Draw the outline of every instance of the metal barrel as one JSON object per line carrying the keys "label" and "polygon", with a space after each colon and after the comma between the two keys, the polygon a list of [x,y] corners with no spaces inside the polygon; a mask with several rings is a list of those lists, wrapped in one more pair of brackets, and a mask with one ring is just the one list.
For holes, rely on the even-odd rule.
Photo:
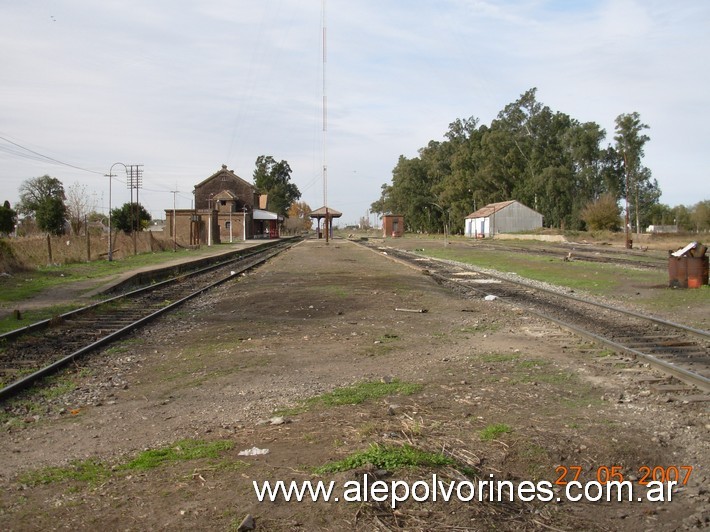
{"label": "metal barrel", "polygon": [[688,288],[688,275],[687,271],[688,267],[688,257],[686,256],[679,257],[669,256],[668,262],[669,278],[669,287],[674,288]]}
{"label": "metal barrel", "polygon": [[703,284],[708,285],[708,256],[700,256],[698,257],[684,257],[687,261],[687,288],[700,288]]}

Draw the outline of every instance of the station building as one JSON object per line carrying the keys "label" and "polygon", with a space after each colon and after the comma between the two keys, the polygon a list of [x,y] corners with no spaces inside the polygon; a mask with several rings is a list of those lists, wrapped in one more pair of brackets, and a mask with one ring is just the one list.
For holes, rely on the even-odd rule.
{"label": "station building", "polygon": [[221,169],[194,186],[194,207],[190,209],[165,209],[165,233],[180,244],[186,246],[207,245],[258,238],[279,238],[283,217],[268,210],[268,197],[260,194],[255,186],[237,175],[224,164]]}

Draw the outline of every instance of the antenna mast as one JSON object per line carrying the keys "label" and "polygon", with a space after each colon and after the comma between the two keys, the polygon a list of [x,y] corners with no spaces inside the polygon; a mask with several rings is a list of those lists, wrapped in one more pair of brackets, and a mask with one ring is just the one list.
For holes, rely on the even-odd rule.
{"label": "antenna mast", "polygon": [[325,225],[326,243],[328,245],[330,229],[330,225],[328,207],[327,184],[327,103],[326,80],[327,47],[326,14],[326,0],[322,0],[322,70],[323,80],[322,93],[323,149],[323,163],[322,167],[323,183],[323,194],[325,210]]}

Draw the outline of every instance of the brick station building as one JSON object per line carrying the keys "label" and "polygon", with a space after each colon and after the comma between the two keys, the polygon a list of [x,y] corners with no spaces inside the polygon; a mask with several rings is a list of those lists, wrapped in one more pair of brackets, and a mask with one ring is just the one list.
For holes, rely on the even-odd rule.
{"label": "brick station building", "polygon": [[209,245],[225,242],[245,240],[255,238],[278,238],[283,217],[266,209],[268,200],[266,195],[260,195],[255,186],[237,175],[224,164],[221,169],[195,186],[193,191],[194,197],[194,209],[165,209],[166,229],[171,239],[175,238],[180,245],[192,246],[204,244]]}

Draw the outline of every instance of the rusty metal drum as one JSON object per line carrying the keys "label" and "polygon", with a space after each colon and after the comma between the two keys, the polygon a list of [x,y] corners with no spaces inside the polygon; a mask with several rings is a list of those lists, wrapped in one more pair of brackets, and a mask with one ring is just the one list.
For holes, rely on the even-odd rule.
{"label": "rusty metal drum", "polygon": [[683,257],[683,259],[687,259],[687,288],[699,288],[703,285],[708,285],[708,256],[699,256],[697,257]]}

